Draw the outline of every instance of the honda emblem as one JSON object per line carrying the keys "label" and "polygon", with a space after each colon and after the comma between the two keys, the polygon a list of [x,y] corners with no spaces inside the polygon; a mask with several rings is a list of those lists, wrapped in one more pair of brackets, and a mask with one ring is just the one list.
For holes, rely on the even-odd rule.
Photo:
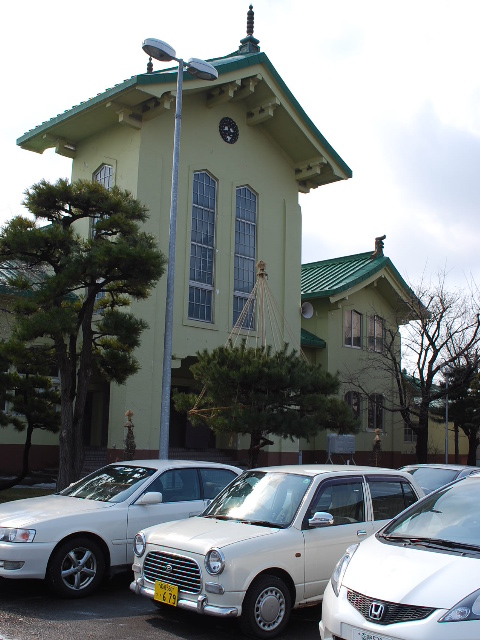
{"label": "honda emblem", "polygon": [[383,604],[376,602],[372,602],[369,608],[369,612],[368,615],[371,620],[379,621],[382,620],[383,616],[385,612],[385,608]]}

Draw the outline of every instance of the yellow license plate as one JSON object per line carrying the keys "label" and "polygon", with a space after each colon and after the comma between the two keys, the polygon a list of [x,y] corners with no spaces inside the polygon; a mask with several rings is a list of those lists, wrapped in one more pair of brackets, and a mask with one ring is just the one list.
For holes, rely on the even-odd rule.
{"label": "yellow license plate", "polygon": [[156,581],[155,584],[154,600],[163,603],[174,606],[177,606],[178,594],[178,586],[170,584],[160,581]]}

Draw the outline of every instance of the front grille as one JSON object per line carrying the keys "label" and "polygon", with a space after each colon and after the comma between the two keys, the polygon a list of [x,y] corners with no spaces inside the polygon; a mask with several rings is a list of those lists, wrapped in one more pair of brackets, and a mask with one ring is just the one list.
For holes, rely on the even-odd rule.
{"label": "front grille", "polygon": [[[434,608],[406,605],[389,602],[368,597],[348,589],[347,594],[347,599],[360,613],[365,619],[381,625],[388,625],[398,623],[421,620],[426,618],[434,612]],[[377,613],[380,607],[381,614],[379,619],[370,615],[370,608],[372,604],[376,605]]]}
{"label": "front grille", "polygon": [[193,594],[199,593],[201,589],[201,573],[198,564],[191,558],[175,554],[154,551],[148,553],[144,562],[144,576],[146,580],[153,582],[159,580],[170,584],[177,585],[180,591]]}

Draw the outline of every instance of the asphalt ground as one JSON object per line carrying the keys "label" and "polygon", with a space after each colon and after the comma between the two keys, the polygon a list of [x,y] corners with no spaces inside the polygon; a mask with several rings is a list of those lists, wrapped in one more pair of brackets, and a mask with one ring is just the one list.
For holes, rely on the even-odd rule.
{"label": "asphalt ground", "polygon": [[[203,616],[173,608],[163,608],[160,613],[147,598],[133,594],[129,589],[131,574],[123,574],[104,584],[98,592],[90,597],[73,600],[58,599],[47,591],[42,581],[0,579],[0,640],[130,640],[134,638],[144,640],[187,640],[191,639],[240,640],[244,639],[236,620],[224,620]],[[321,605],[293,612],[286,630],[279,636],[278,640],[319,640],[318,623],[321,617]]]}

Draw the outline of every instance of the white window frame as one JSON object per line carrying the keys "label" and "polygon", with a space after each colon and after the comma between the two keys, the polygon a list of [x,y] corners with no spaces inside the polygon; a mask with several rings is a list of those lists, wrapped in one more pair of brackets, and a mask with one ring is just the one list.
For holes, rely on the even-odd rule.
{"label": "white window frame", "polygon": [[[344,311],[344,346],[348,348],[361,349],[362,347],[362,339],[363,317],[361,313],[354,309],[349,309]],[[358,319],[359,328],[358,335],[354,333],[356,325],[355,319]],[[359,344],[353,344],[356,339],[358,338]]]}
{"label": "white window frame", "polygon": [[383,318],[375,314],[368,317],[368,349],[376,352],[383,353],[384,347],[384,340],[385,322]]}
{"label": "white window frame", "polygon": [[[115,171],[113,165],[106,163],[102,163],[98,168],[92,175],[92,180],[104,186],[107,190],[111,190],[114,185],[114,181]],[[95,237],[95,228],[96,224],[101,217],[97,215],[90,218],[90,237],[93,238]]]}

